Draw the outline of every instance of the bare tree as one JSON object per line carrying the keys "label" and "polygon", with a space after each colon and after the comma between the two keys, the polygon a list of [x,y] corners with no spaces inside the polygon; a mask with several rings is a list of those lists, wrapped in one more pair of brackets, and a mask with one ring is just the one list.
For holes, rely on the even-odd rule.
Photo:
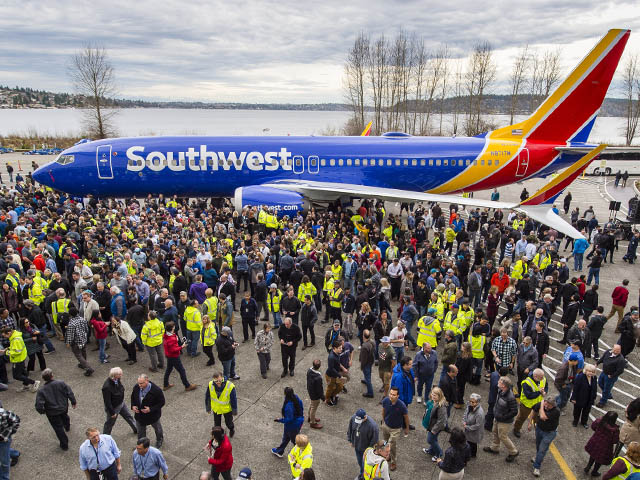
{"label": "bare tree", "polygon": [[625,131],[626,145],[629,146],[635,137],[640,117],[640,69],[638,65],[638,54],[636,53],[627,58],[623,72],[623,87],[626,100],[626,126]]}
{"label": "bare tree", "polygon": [[351,126],[356,130],[363,131],[365,124],[365,105],[366,73],[367,63],[369,60],[369,37],[362,33],[356,38],[354,45],[349,53],[345,67],[345,85],[348,101],[352,107],[355,121]]}
{"label": "bare tree", "polygon": [[85,127],[91,138],[102,139],[115,134],[113,120],[116,110],[112,109],[104,110],[105,100],[115,95],[115,82],[114,71],[104,47],[87,45],[84,49],[74,55],[69,72],[77,92],[85,96],[91,107],[85,111]]}
{"label": "bare tree", "polygon": [[542,93],[544,98],[548,97],[552,90],[558,83],[560,79],[560,49],[546,51],[543,58],[543,70],[542,77],[543,89]]}
{"label": "bare tree", "polygon": [[425,93],[423,101],[424,105],[424,113],[420,130],[420,134],[424,135],[428,134],[430,118],[433,110],[433,105],[436,94],[443,80],[443,73],[445,61],[448,54],[446,46],[441,46],[431,57],[428,63],[425,89]]}
{"label": "bare tree", "polygon": [[514,124],[514,116],[518,108],[518,102],[520,91],[524,87],[524,83],[526,79],[526,73],[528,65],[528,45],[525,45],[515,58],[510,79],[511,87],[510,123],[510,124]]}
{"label": "bare tree", "polygon": [[496,67],[493,57],[493,53],[491,45],[487,42],[483,42],[476,45],[469,59],[468,68],[465,74],[465,80],[469,103],[465,128],[466,135],[471,136],[479,134],[483,131],[482,115],[484,112],[484,96],[488,88],[495,79],[496,71]]}
{"label": "bare tree", "polygon": [[446,44],[441,47],[442,57],[442,62],[441,75],[442,79],[440,91],[440,97],[439,101],[440,105],[439,131],[438,135],[442,136],[443,134],[442,125],[443,127],[443,121],[445,100],[448,92],[448,80],[451,60],[450,56],[450,52],[448,47]]}
{"label": "bare tree", "polygon": [[385,36],[381,35],[371,47],[369,51],[370,54],[368,63],[369,77],[371,88],[374,111],[374,121],[372,129],[377,136],[383,131],[382,119],[383,101],[385,95],[385,87],[387,80],[387,41]]}
{"label": "bare tree", "polygon": [[417,132],[418,112],[422,110],[421,100],[425,81],[425,72],[427,67],[428,55],[424,42],[424,38],[420,38],[416,43],[414,50],[414,84],[415,98],[411,126],[411,132],[414,136]]}
{"label": "bare tree", "polygon": [[453,103],[452,126],[452,135],[455,136],[458,134],[460,114],[462,109],[462,95],[464,91],[464,76],[462,63],[460,60],[456,60],[456,67],[453,84]]}

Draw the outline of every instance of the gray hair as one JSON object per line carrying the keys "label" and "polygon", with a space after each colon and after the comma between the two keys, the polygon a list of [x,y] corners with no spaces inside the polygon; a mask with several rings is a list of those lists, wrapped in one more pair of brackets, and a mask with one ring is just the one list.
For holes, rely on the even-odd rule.
{"label": "gray hair", "polygon": [[508,377],[504,376],[499,378],[499,383],[501,383],[508,388],[511,389],[513,385],[511,379]]}
{"label": "gray hair", "polygon": [[480,402],[481,398],[481,396],[480,395],[476,393],[472,393],[469,398],[478,402]]}
{"label": "gray hair", "polygon": [[109,374],[109,378],[113,379],[118,375],[122,375],[123,373],[122,369],[119,367],[113,367],[112,369],[111,367]]}
{"label": "gray hair", "polygon": [[596,372],[596,366],[591,364],[586,364],[585,362],[584,369],[585,373],[587,371]]}
{"label": "gray hair", "polygon": [[53,377],[53,370],[50,368],[45,368],[47,369],[43,370],[41,375],[43,379],[43,380],[48,381],[52,379]]}
{"label": "gray hair", "polygon": [[147,374],[146,374],[143,373],[138,376],[138,380],[143,379],[148,380],[149,378]]}
{"label": "gray hair", "polygon": [[117,294],[121,293],[120,288],[116,286],[112,286],[110,289],[110,293],[118,295]]}

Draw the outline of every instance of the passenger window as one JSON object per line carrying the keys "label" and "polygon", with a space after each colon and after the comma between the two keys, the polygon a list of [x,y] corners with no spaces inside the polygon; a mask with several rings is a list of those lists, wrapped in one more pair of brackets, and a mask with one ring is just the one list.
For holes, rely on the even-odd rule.
{"label": "passenger window", "polygon": [[443,166],[448,166],[448,159],[444,159],[443,164],[445,165]]}
{"label": "passenger window", "polygon": [[471,160],[467,159],[466,161],[466,165],[469,166],[471,164]]}
{"label": "passenger window", "polygon": [[421,159],[420,161],[420,165],[422,166],[426,166],[426,161],[425,159]]}
{"label": "passenger window", "polygon": [[330,159],[330,166],[335,166],[335,159]]}
{"label": "passenger window", "polygon": [[442,160],[438,159],[436,161],[436,166],[440,166],[442,162],[440,161]]}
{"label": "passenger window", "polygon": [[352,161],[351,159],[347,159],[347,166],[351,166],[352,165]]}
{"label": "passenger window", "polygon": [[355,159],[355,164],[356,166],[360,166],[360,159]]}
{"label": "passenger window", "polygon": [[321,159],[321,166],[326,166],[326,159]]}
{"label": "passenger window", "polygon": [[297,167],[301,166],[302,161],[300,157],[296,157],[295,160],[295,164]]}
{"label": "passenger window", "polygon": [[344,164],[344,160],[343,159],[339,159],[338,161],[338,165],[341,166],[345,165]]}
{"label": "passenger window", "polygon": [[487,162],[487,165],[490,166],[492,165],[492,160],[489,159]]}
{"label": "passenger window", "polygon": [[362,162],[363,166],[368,166],[368,159],[363,159]]}
{"label": "passenger window", "polygon": [[384,164],[384,160],[383,159],[379,159],[378,161],[378,165],[381,166],[385,165]]}
{"label": "passenger window", "polygon": [[387,166],[391,166],[392,165],[392,161],[391,159],[387,159]]}
{"label": "passenger window", "polygon": [[483,158],[481,161],[481,166],[484,166],[485,165],[485,161]]}
{"label": "passenger window", "polygon": [[403,165],[406,166],[410,165],[409,164],[409,160],[408,159],[404,159],[403,161]]}
{"label": "passenger window", "polygon": [[412,159],[411,162],[412,166],[417,166],[417,161],[416,159]]}
{"label": "passenger window", "polygon": [[433,166],[434,164],[434,163],[433,159],[430,159],[429,162],[429,166]]}
{"label": "passenger window", "polygon": [[499,160],[495,160],[495,166],[498,166],[499,164]]}

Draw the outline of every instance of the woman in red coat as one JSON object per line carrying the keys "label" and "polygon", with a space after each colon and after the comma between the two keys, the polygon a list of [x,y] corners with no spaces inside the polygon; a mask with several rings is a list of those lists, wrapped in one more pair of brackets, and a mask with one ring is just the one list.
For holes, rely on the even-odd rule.
{"label": "woman in red coat", "polygon": [[211,475],[214,480],[219,480],[220,476],[225,480],[231,480],[231,469],[233,464],[232,447],[228,437],[222,427],[217,426],[212,428],[211,435],[211,439],[205,448],[209,454],[208,462],[211,466]]}
{"label": "woman in red coat", "polygon": [[585,449],[590,456],[588,464],[584,469],[584,473],[588,473],[593,465],[592,476],[599,476],[598,471],[601,465],[608,465],[612,462],[614,454],[614,449],[618,442],[620,430],[616,423],[618,417],[617,413],[611,411],[606,413],[603,417],[595,420],[591,426],[595,433],[591,437],[585,446]]}

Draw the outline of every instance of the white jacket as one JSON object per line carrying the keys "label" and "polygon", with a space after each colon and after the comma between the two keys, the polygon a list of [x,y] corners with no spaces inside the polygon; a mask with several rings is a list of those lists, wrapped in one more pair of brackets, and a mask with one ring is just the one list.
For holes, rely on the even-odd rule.
{"label": "white jacket", "polygon": [[135,341],[136,337],[136,334],[131,328],[127,322],[123,320],[124,321],[120,321],[120,325],[119,329],[113,329],[114,334],[122,346],[123,339],[128,345]]}

